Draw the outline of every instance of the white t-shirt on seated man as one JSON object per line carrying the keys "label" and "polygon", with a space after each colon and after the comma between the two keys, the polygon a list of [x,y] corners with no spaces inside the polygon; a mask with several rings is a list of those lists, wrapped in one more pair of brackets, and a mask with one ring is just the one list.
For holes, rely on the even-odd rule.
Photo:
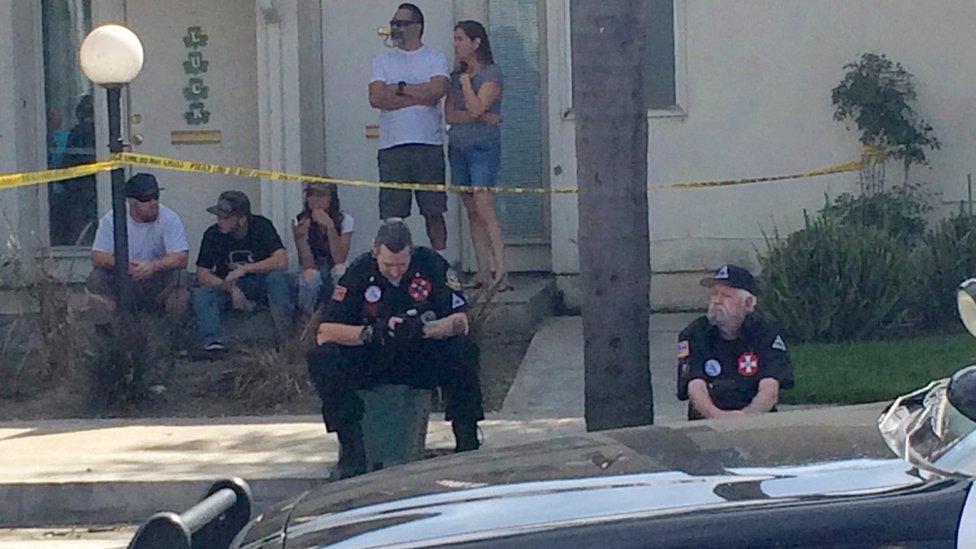
{"label": "white t-shirt on seated man", "polygon": [[[435,77],[450,78],[450,73],[445,55],[423,44],[419,49],[412,51],[398,49],[382,52],[375,57],[372,63],[372,73],[370,83],[381,82],[394,85],[403,82],[407,84],[425,84]],[[396,110],[380,110],[380,134],[379,149],[386,149],[405,144],[443,145],[443,134],[441,112],[440,106],[414,105]]]}
{"label": "white t-shirt on seated man", "polygon": [[[177,213],[160,203],[158,217],[153,222],[136,222],[126,210],[129,248],[128,253],[131,260],[148,261],[161,258],[168,253],[188,251],[188,238],[183,224]],[[93,246],[93,251],[114,254],[114,225],[113,214],[110,210],[100,219]]]}

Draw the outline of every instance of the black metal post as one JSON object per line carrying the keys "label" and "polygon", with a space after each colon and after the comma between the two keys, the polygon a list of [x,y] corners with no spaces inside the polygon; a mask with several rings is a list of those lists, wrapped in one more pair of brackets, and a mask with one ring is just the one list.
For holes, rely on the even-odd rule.
{"label": "black metal post", "polygon": [[[128,269],[129,259],[127,232],[127,213],[125,191],[125,177],[123,168],[116,168],[111,171],[113,220],[114,228],[114,246],[115,278],[118,288],[118,309],[123,315],[132,311],[132,284]],[[121,114],[120,110],[121,96],[121,86],[107,86],[109,129],[109,148],[111,153],[120,153],[124,150],[121,133]]]}

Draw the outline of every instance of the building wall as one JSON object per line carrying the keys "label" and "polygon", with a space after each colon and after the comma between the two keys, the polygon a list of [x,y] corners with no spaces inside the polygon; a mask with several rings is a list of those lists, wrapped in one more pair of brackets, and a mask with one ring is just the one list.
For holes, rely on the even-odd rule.
{"label": "building wall", "polygon": [[[966,174],[976,169],[976,117],[971,108],[971,78],[976,70],[976,57],[969,54],[976,39],[968,23],[976,19],[976,3],[955,1],[917,3],[904,0],[864,0],[700,2],[676,1],[679,78],[680,113],[653,114],[649,122],[648,172],[651,183],[748,177],[799,172],[858,159],[857,133],[834,121],[830,93],[843,76],[843,66],[868,51],[886,54],[916,76],[919,114],[931,124],[944,147],[929,154],[933,168],[914,168],[912,180],[929,182],[937,215],[952,210],[966,192]],[[757,269],[756,249],[763,250],[763,232],[795,230],[802,224],[803,210],[814,211],[824,204],[824,192],[833,195],[856,187],[856,173],[792,181],[706,190],[657,190],[649,192],[653,305],[659,308],[697,306],[697,272],[725,262],[738,262]],[[576,200],[553,197],[553,262],[556,274],[578,274]],[[550,123],[561,130],[551,132],[552,169],[561,168],[563,176],[553,175],[553,186],[575,185],[575,149],[568,93],[564,90],[556,108],[550,109]],[[549,0],[550,52],[569,52],[566,1]],[[565,85],[568,62],[551,63],[550,85]],[[901,181],[900,167],[889,165],[889,180]]]}
{"label": "building wall", "polygon": [[[43,106],[38,103],[38,90],[44,90],[39,74],[38,59],[33,54],[34,50],[25,50],[21,44],[31,44],[35,37],[35,8],[30,2],[2,2],[0,6],[0,82],[5,82],[0,88],[0,173],[42,169],[45,161],[41,147],[43,143],[43,128],[37,125],[39,113]],[[5,251],[9,236],[15,235],[19,244],[30,250],[38,248],[38,192],[36,187],[0,190],[0,253]]]}

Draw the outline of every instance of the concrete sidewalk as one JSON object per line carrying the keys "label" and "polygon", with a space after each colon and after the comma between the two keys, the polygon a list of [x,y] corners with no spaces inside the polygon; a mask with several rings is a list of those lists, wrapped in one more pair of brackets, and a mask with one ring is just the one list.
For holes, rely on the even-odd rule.
{"label": "concrete sidewalk", "polygon": [[[4,502],[0,520],[2,526],[19,526],[139,522],[158,510],[182,510],[196,501],[215,479],[238,476],[250,482],[258,508],[293,495],[324,481],[337,458],[338,446],[334,435],[326,433],[319,416],[281,416],[277,417],[127,420],[71,420],[0,424],[0,501]],[[481,423],[485,449],[585,431],[581,418],[516,421],[491,417]],[[448,453],[455,444],[449,423],[441,421],[435,416],[428,426],[427,449]]]}
{"label": "concrete sidewalk", "polygon": [[[584,389],[582,317],[550,317],[538,328],[500,412],[501,417],[525,419],[583,417]],[[687,416],[686,403],[677,400],[675,396],[676,385],[675,350],[678,333],[701,313],[675,313],[671,314],[652,314],[650,318],[650,364],[655,417],[655,422],[684,420]]]}

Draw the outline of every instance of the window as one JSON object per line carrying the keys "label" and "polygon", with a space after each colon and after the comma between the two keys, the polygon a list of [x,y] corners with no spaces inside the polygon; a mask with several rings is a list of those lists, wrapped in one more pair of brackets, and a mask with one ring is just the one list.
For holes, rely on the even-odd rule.
{"label": "window", "polygon": [[[92,162],[95,158],[95,136],[93,90],[91,82],[83,75],[77,62],[80,43],[91,27],[91,0],[41,0],[42,18],[45,101],[47,116],[47,163],[49,168],[60,168]],[[50,213],[50,242],[52,246],[87,246],[92,243],[97,221],[96,183],[94,175],[52,183],[48,187],[48,205]]]}
{"label": "window", "polygon": [[[545,185],[542,150],[543,146],[541,101],[540,96],[540,40],[538,2],[531,1],[514,2],[506,0],[488,3],[489,38],[495,61],[502,68],[504,85],[502,106],[504,122],[501,127],[502,143],[502,162],[498,178],[500,185],[511,186],[538,187]],[[496,208],[506,238],[511,241],[526,240],[545,240],[548,233],[545,219],[543,195],[520,194],[498,194],[495,199]]]}
{"label": "window", "polygon": [[646,108],[650,110],[660,110],[673,108],[677,103],[676,99],[674,5],[673,0],[645,0],[643,4],[645,11],[644,15],[647,32],[647,53],[644,74],[644,93]]}

